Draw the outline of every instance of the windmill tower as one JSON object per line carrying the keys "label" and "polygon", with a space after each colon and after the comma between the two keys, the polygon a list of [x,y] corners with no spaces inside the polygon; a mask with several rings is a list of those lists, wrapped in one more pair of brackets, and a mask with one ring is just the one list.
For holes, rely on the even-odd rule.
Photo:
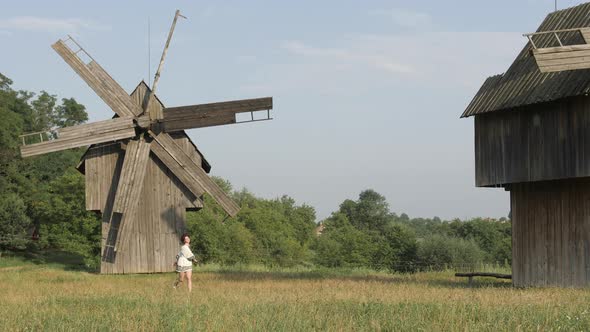
{"label": "windmill tower", "polygon": [[[77,168],[85,174],[87,210],[99,211],[102,216],[101,273],[147,273],[173,271],[172,263],[179,246],[179,237],[186,227],[185,216],[186,210],[197,210],[203,207],[203,196],[206,192],[220,205],[229,216],[235,216],[240,209],[207,174],[211,166],[183,130],[187,129],[265,120],[271,120],[272,97],[166,108],[155,94],[158,80],[177,19],[182,16],[177,10],[151,90],[143,81],[130,95],[71,37],[57,42],[51,46],[115,113],[114,119],[57,129],[50,135],[53,139],[34,144],[20,146],[22,158],[83,146],[89,146]],[[251,114],[250,119],[238,122],[235,115],[246,112]],[[254,112],[263,111],[265,117],[255,119]]]}
{"label": "windmill tower", "polygon": [[461,117],[475,116],[475,163],[476,187],[502,187],[509,192],[512,220],[512,277],[514,286],[590,286],[590,151],[590,44],[590,3],[554,12],[548,15],[535,33],[524,35],[530,40],[504,74],[488,77]]}

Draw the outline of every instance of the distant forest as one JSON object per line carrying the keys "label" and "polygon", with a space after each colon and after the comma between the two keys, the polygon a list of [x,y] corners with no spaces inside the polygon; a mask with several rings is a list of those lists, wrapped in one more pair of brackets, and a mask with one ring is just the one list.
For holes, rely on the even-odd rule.
{"label": "distant forest", "polygon": [[[467,270],[483,264],[509,265],[511,261],[511,225],[508,219],[491,219],[451,220],[412,218],[403,213],[399,215],[391,211],[385,197],[371,189],[364,190],[355,198],[347,199],[326,219],[318,221],[313,207],[305,204],[299,205],[287,195],[274,199],[262,199],[245,189],[234,190],[228,181],[215,177],[218,183],[242,208],[235,218],[226,219],[224,212],[211,198],[205,196],[205,208],[200,211],[187,213],[187,230],[192,236],[192,248],[204,263],[213,262],[225,265],[242,264],[263,264],[271,266],[315,266],[341,268],[367,268],[403,272],[412,272],[420,270],[453,268]],[[75,149],[24,159],[19,156],[20,134],[45,131],[49,128],[68,126],[83,123],[88,119],[85,107],[72,98],[60,99],[44,91],[37,93],[13,90],[12,81],[0,73],[0,195],[0,253],[36,253],[48,251],[60,251],[78,255],[87,269],[96,269],[100,263],[101,219],[93,212],[85,211],[84,177],[75,168],[85,149]]]}

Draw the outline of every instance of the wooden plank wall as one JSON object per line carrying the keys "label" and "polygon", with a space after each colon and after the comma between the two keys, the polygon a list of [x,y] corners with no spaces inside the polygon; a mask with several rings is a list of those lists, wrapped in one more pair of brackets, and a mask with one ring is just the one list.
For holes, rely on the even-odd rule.
{"label": "wooden plank wall", "polygon": [[576,45],[558,47],[554,47],[538,49],[534,49],[533,52],[534,57],[541,73],[554,72],[569,70],[585,69],[590,68],[590,45],[586,44]]}
{"label": "wooden plank wall", "polygon": [[[185,220],[187,208],[195,209],[200,203],[170,171],[152,154],[148,165],[146,181],[141,195],[143,199],[138,208],[141,212],[132,223],[137,226],[131,232],[137,235],[128,242],[128,252],[114,254],[113,248],[116,238],[111,232],[110,223],[118,224],[118,220],[111,219],[116,187],[112,183],[118,184],[123,161],[123,155],[119,144],[104,145],[93,147],[89,152],[85,160],[86,176],[86,202],[88,210],[98,210],[103,213],[102,224],[102,239],[101,246],[103,255],[101,267],[101,273],[109,274],[128,273],[148,273],[173,271],[172,263],[179,248],[179,237],[186,227]],[[186,143],[190,146],[195,154],[191,143]]]}
{"label": "wooden plank wall", "polygon": [[87,207],[94,209],[101,204],[99,211],[103,212],[102,243],[102,256],[101,272],[106,274],[129,273],[149,273],[174,271],[172,264],[179,249],[179,237],[186,228],[185,219],[187,208],[194,208],[195,197],[185,188],[155,156],[151,154],[140,202],[136,219],[132,223],[131,237],[126,251],[115,254],[112,248],[116,239],[111,230],[110,223],[114,223],[116,229],[118,220],[112,218],[112,209],[115,193],[114,183],[118,183],[123,161],[123,155],[118,144],[109,146],[92,148],[85,161],[86,173]]}
{"label": "wooden plank wall", "polygon": [[533,286],[547,286],[586,287],[590,285],[590,178],[532,183],[515,184],[510,186],[512,221],[512,272],[513,284],[520,287]]}
{"label": "wooden plank wall", "polygon": [[91,147],[88,151],[85,161],[85,177],[86,209],[103,212],[109,199],[114,199],[115,189],[112,184],[119,182],[120,168],[121,170],[123,159],[123,154],[119,144],[102,144]]}
{"label": "wooden plank wall", "polygon": [[549,180],[590,176],[590,116],[590,98],[582,96],[548,103],[478,115],[475,116],[475,152],[476,186],[499,186],[512,183]]}
{"label": "wooden plank wall", "polygon": [[[186,208],[197,209],[201,207],[202,202],[196,197],[151,153],[144,184],[141,195],[142,199],[138,207],[140,212],[132,223],[135,227],[130,231],[135,235],[128,242],[128,251],[114,254],[113,247],[116,240],[115,236],[119,221],[116,214],[112,213],[116,187],[119,182],[124,156],[119,143],[107,143],[94,146],[89,150],[84,161],[86,180],[86,209],[102,212],[102,237],[101,246],[102,252],[101,273],[109,274],[170,272],[174,270],[173,263],[180,246],[179,238],[186,227]],[[184,132],[177,132],[172,137],[197,165],[201,165],[202,158]],[[134,101],[140,101],[135,94]]]}

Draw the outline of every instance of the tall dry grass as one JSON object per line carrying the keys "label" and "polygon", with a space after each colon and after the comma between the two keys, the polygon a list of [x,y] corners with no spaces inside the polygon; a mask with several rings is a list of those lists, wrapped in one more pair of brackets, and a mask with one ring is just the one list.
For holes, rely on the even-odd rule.
{"label": "tall dry grass", "polygon": [[455,278],[451,272],[432,272],[409,275],[395,275],[366,271],[339,271],[304,269],[280,271],[258,268],[225,269],[212,266],[195,268],[193,293],[189,295],[185,289],[172,290],[173,274],[107,276],[67,270],[60,267],[18,263],[13,264],[0,263],[0,330],[127,330],[170,330],[174,331],[201,330],[223,331],[250,330],[293,331],[318,330],[342,331],[355,330],[580,330],[590,330],[590,290],[549,288],[543,289],[514,289],[509,282],[483,278],[477,281],[474,287],[468,287],[465,280]]}

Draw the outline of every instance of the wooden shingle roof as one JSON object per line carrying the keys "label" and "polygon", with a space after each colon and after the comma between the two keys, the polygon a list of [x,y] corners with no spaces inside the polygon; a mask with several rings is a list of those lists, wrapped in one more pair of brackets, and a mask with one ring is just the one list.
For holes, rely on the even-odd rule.
{"label": "wooden shingle roof", "polygon": [[[553,101],[558,99],[588,94],[590,90],[590,69],[575,70],[547,73],[540,73],[532,53],[533,46],[528,41],[523,49],[505,73],[487,78],[464,112],[461,117],[466,117],[489,112],[500,111],[517,107],[539,103]],[[590,3],[586,3],[577,6],[551,13],[547,16],[537,30],[537,32],[585,27],[590,27]],[[534,42],[538,48],[559,46],[555,37],[549,34],[534,37]],[[583,44],[585,43],[579,33],[569,32],[559,36],[564,45]]]}

